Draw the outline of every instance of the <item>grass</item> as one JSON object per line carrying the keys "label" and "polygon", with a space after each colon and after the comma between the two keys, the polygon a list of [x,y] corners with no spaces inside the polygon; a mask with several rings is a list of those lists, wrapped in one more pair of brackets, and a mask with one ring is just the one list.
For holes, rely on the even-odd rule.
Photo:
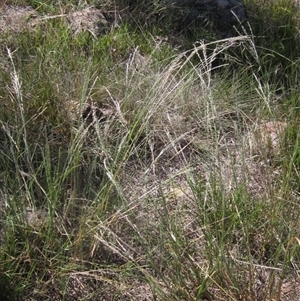
{"label": "grass", "polygon": [[[0,96],[0,300],[97,300],[102,298],[117,300],[297,300],[296,292],[299,287],[299,109],[299,14],[288,1],[245,1],[251,26],[243,25],[235,37],[214,40],[214,33],[201,40],[176,34],[172,37],[166,36],[159,24],[143,24],[141,20],[117,24],[96,39],[89,31],[74,36],[64,18],[49,19],[31,30],[27,29],[15,34],[1,32]],[[84,3],[11,1],[15,4],[31,5],[40,13],[56,14],[93,4],[100,5],[94,1]],[[265,139],[264,125],[273,123],[272,134]],[[107,7],[116,7],[117,3],[104,2]],[[143,9],[144,1],[137,9]]]}

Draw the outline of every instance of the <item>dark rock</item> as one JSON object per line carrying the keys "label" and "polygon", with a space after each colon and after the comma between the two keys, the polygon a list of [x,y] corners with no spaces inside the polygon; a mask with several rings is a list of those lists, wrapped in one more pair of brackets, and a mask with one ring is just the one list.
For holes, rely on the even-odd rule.
{"label": "dark rock", "polygon": [[104,115],[102,111],[99,107],[92,105],[87,105],[85,109],[84,109],[82,113],[82,118],[87,122],[85,123],[89,124],[96,120],[100,121],[104,121],[105,119]]}
{"label": "dark rock", "polygon": [[196,28],[200,26],[205,29],[210,28],[215,28],[220,32],[222,36],[229,36],[233,26],[237,25],[247,20],[247,14],[242,0],[165,0],[164,2],[167,7],[172,11],[174,15],[178,14],[179,10],[186,12],[183,23],[185,27],[192,27]]}
{"label": "dark rock", "polygon": [[86,104],[83,109],[82,114],[82,118],[85,122],[88,126],[89,125],[94,122],[98,122],[103,123],[116,116],[116,111],[112,108],[107,105],[103,104],[99,105],[95,104]]}

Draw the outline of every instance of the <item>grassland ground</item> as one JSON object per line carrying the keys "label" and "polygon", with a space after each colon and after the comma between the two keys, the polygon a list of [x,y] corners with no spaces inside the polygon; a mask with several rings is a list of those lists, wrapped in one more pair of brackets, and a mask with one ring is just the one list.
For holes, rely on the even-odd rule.
{"label": "grassland ground", "polygon": [[260,1],[245,1],[250,22],[241,24],[235,35],[223,39],[213,32],[177,32],[161,23],[165,18],[161,12],[143,10],[148,3],[142,0],[138,9],[157,17],[155,25],[126,9],[126,1],[25,1],[5,1],[0,14],[0,300],[7,300],[216,300],[256,300],[297,301],[300,295],[299,258],[300,229],[299,190],[299,106],[300,102],[299,73],[300,69],[299,12],[295,2],[284,0]]}

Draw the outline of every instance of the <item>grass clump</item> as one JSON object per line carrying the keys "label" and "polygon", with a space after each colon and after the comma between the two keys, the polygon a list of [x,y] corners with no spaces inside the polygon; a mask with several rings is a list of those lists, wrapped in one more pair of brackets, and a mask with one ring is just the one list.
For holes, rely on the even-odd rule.
{"label": "grass clump", "polygon": [[[294,51],[280,53],[276,39],[262,42],[259,37],[265,34],[255,23],[249,35],[245,26],[241,35],[214,41],[197,41],[190,49],[176,48],[164,36],[156,37],[144,29],[132,30],[132,25],[119,24],[97,38],[90,32],[72,33],[64,19],[55,18],[37,26],[34,30],[1,37],[0,117],[0,279],[4,300],[55,299],[97,300],[103,298],[122,300],[298,300],[299,271],[298,157],[298,83],[292,80],[284,82],[285,95],[278,92],[278,79],[272,76],[273,64],[291,62],[285,72],[298,73],[297,58]],[[279,31],[278,24],[269,22],[271,30]],[[274,14],[284,3],[274,2]],[[293,31],[287,28],[281,44]],[[294,13],[289,24],[294,26]]]}
{"label": "grass clump", "polygon": [[246,2],[249,15],[249,20],[256,38],[255,41],[263,68],[263,73],[273,77],[269,80],[278,85],[278,89],[288,90],[298,84],[298,70],[297,66],[298,62],[299,45],[298,41],[299,37],[299,10],[296,2],[283,0],[284,1],[258,1]]}

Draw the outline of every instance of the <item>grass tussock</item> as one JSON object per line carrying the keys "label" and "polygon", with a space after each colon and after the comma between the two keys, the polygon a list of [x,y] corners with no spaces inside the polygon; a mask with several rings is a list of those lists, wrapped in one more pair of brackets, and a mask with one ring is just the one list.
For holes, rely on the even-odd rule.
{"label": "grass tussock", "polygon": [[[56,17],[16,33],[1,31],[0,74],[0,300],[98,300],[102,298],[120,300],[299,300],[299,143],[298,126],[299,88],[298,77],[299,13],[291,1],[245,2],[249,15],[249,25],[243,23],[235,36],[216,39],[209,32],[206,40],[177,35],[171,38],[161,33],[159,20],[154,28],[137,20],[138,29],[128,22],[115,23],[97,38],[90,30],[74,34],[66,18]],[[8,3],[30,5],[42,14],[66,13],[84,7],[83,3],[49,2],[38,5],[30,1]],[[115,3],[103,2],[108,7],[117,7]],[[183,44],[175,48],[174,39]],[[98,5],[102,3],[90,2],[86,5]],[[144,2],[134,9],[141,9]]]}

